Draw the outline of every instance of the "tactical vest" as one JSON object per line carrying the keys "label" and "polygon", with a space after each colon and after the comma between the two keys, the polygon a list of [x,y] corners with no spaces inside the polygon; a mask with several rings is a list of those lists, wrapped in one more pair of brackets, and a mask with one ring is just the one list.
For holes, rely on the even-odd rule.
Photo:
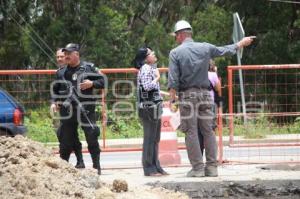
{"label": "tactical vest", "polygon": [[[67,72],[68,68],[67,66],[63,67],[57,72],[57,79],[63,81],[58,84],[60,84],[59,86],[58,95],[68,95],[70,91],[71,91],[70,86],[73,86],[76,91],[82,93],[84,97],[84,95],[91,95],[93,94],[92,90],[94,90],[92,88],[84,90],[79,91],[79,83],[82,83],[86,78],[87,80],[87,75],[84,75],[90,72],[91,73],[92,72],[91,69],[93,66],[93,64],[92,63],[84,62],[80,62],[80,66],[77,67],[79,67],[73,74],[71,78],[71,80],[67,80],[65,76],[66,72]],[[79,96],[80,101],[86,101],[91,100],[90,98],[80,97]],[[66,99],[62,99],[60,100],[64,100]]]}

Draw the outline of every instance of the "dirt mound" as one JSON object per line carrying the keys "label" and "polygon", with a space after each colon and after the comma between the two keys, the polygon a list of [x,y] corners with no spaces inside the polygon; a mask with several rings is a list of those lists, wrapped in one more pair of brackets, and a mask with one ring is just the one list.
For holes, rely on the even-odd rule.
{"label": "dirt mound", "polygon": [[91,169],[86,169],[80,170],[76,169],[70,164],[54,155],[52,151],[39,143],[30,140],[21,136],[17,136],[13,138],[9,137],[0,137],[0,195],[4,198],[8,199],[17,198],[46,198],[50,199],[65,198],[93,198],[100,199],[109,198],[107,199],[122,198],[124,199],[129,198],[149,198],[154,199],[163,198],[165,199],[188,198],[186,195],[159,188],[151,188],[147,187],[131,188],[128,186],[129,191],[125,192],[115,193],[112,185],[101,181],[101,176],[99,176]]}

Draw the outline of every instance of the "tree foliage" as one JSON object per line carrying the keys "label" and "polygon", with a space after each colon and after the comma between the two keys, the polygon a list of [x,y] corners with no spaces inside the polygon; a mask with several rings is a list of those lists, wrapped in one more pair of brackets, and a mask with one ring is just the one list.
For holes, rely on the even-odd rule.
{"label": "tree foliage", "polygon": [[[194,40],[209,42],[218,45],[223,45],[231,43],[232,22],[232,13],[239,12],[247,35],[256,35],[258,38],[254,45],[246,50],[243,63],[248,64],[272,64],[295,63],[299,61],[300,45],[300,32],[299,5],[264,1],[230,1],[220,0],[216,1],[208,0],[197,1],[193,0],[148,0],[144,1],[120,0],[107,1],[103,0],[25,0],[21,1],[11,0],[0,0],[0,69],[22,69],[30,67],[37,68],[55,68],[54,53],[56,48],[61,47],[70,42],[76,42],[82,46],[81,53],[83,57],[101,67],[130,67],[132,59],[137,48],[143,45],[149,45],[156,51],[162,65],[167,65],[169,51],[176,45],[173,38],[168,35],[172,30],[174,23],[180,19],[185,19],[191,22],[194,32]],[[235,58],[224,58],[217,61],[219,65],[235,64]]]}
{"label": "tree foliage", "polygon": [[[93,62],[100,68],[132,67],[131,62],[137,49],[142,46],[151,46],[159,58],[159,65],[168,66],[168,56],[170,51],[176,44],[173,37],[169,35],[178,19],[188,20],[193,25],[194,40],[212,43],[218,46],[232,43],[232,14],[238,12],[242,21],[246,35],[257,35],[254,44],[244,50],[242,64],[285,64],[300,63],[300,5],[296,4],[267,1],[256,1],[242,0],[238,1],[216,0],[133,0],[26,0],[19,1],[15,0],[0,0],[0,69],[56,69],[54,54],[56,48],[62,47],[71,42],[79,43],[81,47],[81,55],[83,59]],[[226,79],[226,70],[224,66],[236,64],[236,57],[224,57],[216,60],[221,78]]]}

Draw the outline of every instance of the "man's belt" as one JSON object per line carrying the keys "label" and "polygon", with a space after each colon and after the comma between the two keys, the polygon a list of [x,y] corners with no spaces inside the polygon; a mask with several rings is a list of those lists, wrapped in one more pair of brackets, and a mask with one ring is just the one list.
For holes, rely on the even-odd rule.
{"label": "man's belt", "polygon": [[179,92],[183,92],[189,89],[195,88],[196,89],[202,89],[209,90],[209,86],[190,86],[192,87],[181,88],[180,87]]}

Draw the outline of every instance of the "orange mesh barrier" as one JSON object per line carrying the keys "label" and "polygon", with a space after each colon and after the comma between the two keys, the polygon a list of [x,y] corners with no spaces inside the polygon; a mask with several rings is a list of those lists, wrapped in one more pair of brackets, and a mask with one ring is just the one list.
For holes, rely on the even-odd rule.
{"label": "orange mesh barrier", "polygon": [[[98,122],[101,123],[101,145],[102,149],[113,151],[117,148],[117,150],[121,150],[132,151],[141,149],[142,128],[138,120],[136,112],[136,76],[137,70],[133,68],[120,68],[116,69],[103,69],[99,71],[106,76],[108,86],[106,90],[100,91],[102,98],[98,101],[98,105],[96,109],[98,114]],[[32,134],[35,140],[45,142],[49,145],[57,141],[55,132],[59,123],[58,119],[52,120],[49,111],[51,97],[50,92],[51,84],[55,77],[56,70],[0,70],[0,75],[1,87],[15,97],[26,108],[26,125],[29,131],[33,132]],[[167,68],[160,68],[161,76],[161,84],[162,90],[166,90],[166,76]],[[117,142],[114,138],[121,138]],[[82,140],[85,137],[81,134]],[[35,125],[42,122],[44,124]],[[132,139],[127,139],[130,137],[135,137]]]}
{"label": "orange mesh barrier", "polygon": [[[233,66],[228,66],[228,114],[223,114],[223,135],[229,135],[223,137],[228,144],[223,151],[223,156],[225,160],[230,161],[267,163],[284,162],[300,162],[300,119],[300,64],[294,64],[292,65],[255,65]],[[238,69],[241,69],[243,74],[245,105],[245,112],[243,108]]]}
{"label": "orange mesh barrier", "polygon": [[[266,66],[260,65],[258,66],[242,66],[245,89],[245,95],[247,112],[246,116],[247,120],[245,124],[240,101],[241,97],[237,70],[241,67],[233,66],[228,66],[228,83],[223,90],[226,96],[228,91],[228,107],[219,110],[218,126],[219,162],[246,162],[250,163],[257,162],[300,162],[299,137],[300,124],[297,118],[299,114],[299,71],[300,65],[278,65]],[[101,134],[101,146],[104,151],[124,150],[129,151],[140,150],[142,146],[142,128],[138,120],[136,112],[136,68],[120,68],[118,69],[104,69],[100,70],[108,78],[108,88],[102,94],[97,110],[102,129]],[[0,75],[1,87],[6,90],[25,106],[26,112],[25,125],[33,132],[35,140],[46,142],[48,146],[56,138],[55,131],[58,121],[52,120],[49,113],[50,97],[50,86],[54,78],[55,70],[11,70],[7,71],[1,70]],[[160,82],[162,91],[167,91],[167,68],[162,68]],[[179,148],[184,149],[183,137],[179,137]],[[47,118],[42,125],[36,126],[42,117]]]}

